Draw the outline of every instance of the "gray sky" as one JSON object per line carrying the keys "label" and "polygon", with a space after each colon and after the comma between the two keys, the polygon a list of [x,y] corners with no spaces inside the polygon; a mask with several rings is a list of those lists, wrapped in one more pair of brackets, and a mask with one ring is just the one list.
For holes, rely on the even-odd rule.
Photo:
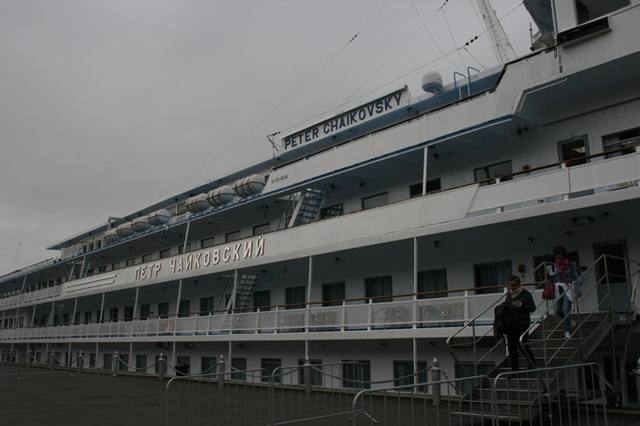
{"label": "gray sky", "polygon": [[[45,247],[105,222],[108,216],[122,216],[272,154],[266,135],[299,127],[306,121],[321,118],[407,84],[413,97],[420,94],[421,75],[432,70],[441,71],[445,84],[451,82],[454,69],[467,73],[465,67],[488,68],[497,64],[473,0],[224,0],[0,0],[0,275],[58,255]],[[491,1],[518,55],[528,53],[530,18],[525,8],[516,0]],[[477,35],[481,36],[467,50],[449,54]]]}

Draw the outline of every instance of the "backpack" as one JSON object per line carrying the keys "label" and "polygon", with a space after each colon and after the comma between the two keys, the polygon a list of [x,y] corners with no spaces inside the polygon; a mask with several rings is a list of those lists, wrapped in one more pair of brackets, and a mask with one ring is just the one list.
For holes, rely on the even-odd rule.
{"label": "backpack", "polygon": [[494,308],[494,336],[501,339],[501,336],[508,333],[511,327],[511,324],[508,312],[508,307],[506,303],[502,303]]}

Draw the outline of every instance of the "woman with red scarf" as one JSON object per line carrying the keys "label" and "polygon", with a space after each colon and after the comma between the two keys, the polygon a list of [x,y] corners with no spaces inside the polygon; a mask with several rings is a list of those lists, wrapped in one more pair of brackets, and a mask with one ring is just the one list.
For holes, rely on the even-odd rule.
{"label": "woman with red scarf", "polygon": [[564,319],[565,335],[565,339],[571,339],[571,334],[572,322],[571,315],[572,305],[575,301],[576,295],[574,289],[574,284],[578,277],[576,263],[570,261],[568,253],[564,246],[558,245],[553,248],[553,252],[556,257],[555,263],[549,271],[549,275],[553,276],[556,289],[556,299],[554,302],[554,309],[556,314],[560,317]]}

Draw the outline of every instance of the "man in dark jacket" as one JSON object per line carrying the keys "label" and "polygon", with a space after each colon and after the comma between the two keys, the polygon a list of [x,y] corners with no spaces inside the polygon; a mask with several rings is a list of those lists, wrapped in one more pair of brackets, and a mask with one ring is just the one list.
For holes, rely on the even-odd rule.
{"label": "man in dark jacket", "polygon": [[[506,296],[506,301],[510,323],[510,328],[506,335],[509,355],[513,372],[519,370],[519,361],[518,352],[520,336],[530,327],[530,314],[535,311],[536,307],[532,296],[530,292],[523,288],[520,278],[514,275],[509,278],[509,291]],[[522,337],[523,349],[530,358],[529,368],[535,368],[535,359],[532,352],[527,344],[528,338],[528,333]]]}

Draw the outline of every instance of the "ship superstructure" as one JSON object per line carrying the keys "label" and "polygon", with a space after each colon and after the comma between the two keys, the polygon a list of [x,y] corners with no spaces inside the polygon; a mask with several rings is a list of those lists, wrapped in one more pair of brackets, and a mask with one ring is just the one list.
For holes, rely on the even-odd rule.
{"label": "ship superstructure", "polygon": [[[195,373],[207,370],[222,354],[237,370],[299,364],[304,359],[324,362],[363,361],[370,364],[370,381],[403,376],[436,358],[450,376],[465,376],[473,360],[470,353],[452,356],[446,341],[453,335],[470,336],[467,324],[499,300],[509,276],[517,274],[527,283],[541,283],[538,266],[552,259],[551,248],[562,243],[585,271],[581,312],[615,312],[619,321],[608,330],[613,341],[623,341],[624,353],[595,345],[587,357],[603,363],[630,365],[639,357],[637,299],[632,259],[640,259],[640,233],[636,224],[640,205],[640,27],[640,2],[555,1],[552,11],[531,9],[542,31],[532,53],[483,72],[468,67],[466,74],[424,76],[424,94],[412,97],[405,87],[281,137],[278,155],[175,196],[52,245],[58,257],[0,277],[0,348],[5,358],[16,351],[29,352],[40,362],[52,354],[64,364],[82,352],[92,367],[106,366],[116,351],[131,372],[152,373],[150,366],[162,353],[175,371]],[[541,286],[530,285],[542,314]],[[482,365],[489,370],[502,361],[504,352]],[[557,44],[547,42],[555,25]],[[487,312],[483,327],[490,330],[492,319]],[[622,374],[609,380],[627,384]],[[622,384],[617,392],[630,398]]]}

